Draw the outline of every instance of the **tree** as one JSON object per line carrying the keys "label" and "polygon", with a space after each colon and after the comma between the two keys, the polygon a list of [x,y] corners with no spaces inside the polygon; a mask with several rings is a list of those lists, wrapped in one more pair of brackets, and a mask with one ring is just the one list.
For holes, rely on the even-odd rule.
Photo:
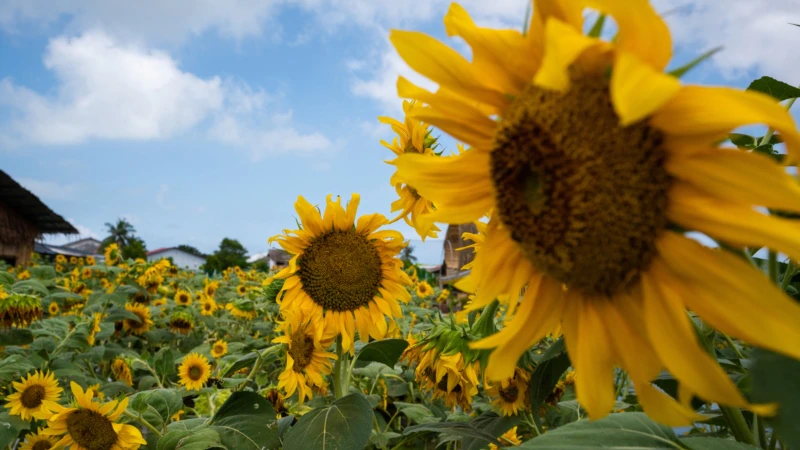
{"label": "tree", "polygon": [[135,229],[125,218],[118,218],[116,224],[105,223],[109,235],[105,240],[116,243],[121,249],[130,244],[131,239],[134,237]]}
{"label": "tree", "polygon": [[128,241],[128,244],[122,247],[122,255],[124,259],[146,258],[147,254],[147,250],[144,241],[140,238],[135,236],[131,236]]}
{"label": "tree", "polygon": [[207,256],[201,252],[196,248],[190,245],[183,244],[178,246],[177,245],[177,249],[196,256],[204,258]]}
{"label": "tree", "polygon": [[220,244],[219,249],[215,251],[212,255],[207,258],[204,269],[207,273],[220,272],[230,267],[238,266],[243,268],[247,266],[247,251],[239,241],[234,239],[224,238]]}
{"label": "tree", "polygon": [[418,258],[412,254],[414,249],[414,247],[410,244],[401,250],[400,258],[402,262],[403,261],[405,266],[412,265],[416,262]]}

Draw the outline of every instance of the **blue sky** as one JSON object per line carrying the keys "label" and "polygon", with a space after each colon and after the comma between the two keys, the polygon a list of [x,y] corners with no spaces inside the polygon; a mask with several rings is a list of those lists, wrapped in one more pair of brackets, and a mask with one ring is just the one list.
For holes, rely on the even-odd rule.
{"label": "blue sky", "polygon": [[[301,194],[314,203],[323,203],[326,194],[362,194],[360,213],[387,213],[395,194],[388,181],[392,169],[382,161],[391,155],[378,141],[391,138],[390,129],[377,123],[376,115],[399,115],[400,103],[393,88],[398,73],[419,81],[390,49],[386,38],[389,28],[419,29],[444,38],[441,20],[450,2],[438,0],[420,1],[331,0],[196,2],[190,0],[125,2],[8,0],[0,4],[0,154],[0,167],[35,193],[88,236],[103,237],[104,223],[123,216],[130,220],[151,249],[185,243],[210,253],[224,236],[239,239],[252,254],[268,249],[267,238],[294,224],[293,201]],[[800,21],[794,0],[654,0],[658,11],[668,11],[676,50],[676,65],[720,44],[725,50],[684,79],[689,82],[745,87],[753,77],[767,74],[793,84],[800,84],[800,60],[796,56],[800,32],[786,23]],[[518,27],[525,9],[525,0],[463,1],[479,24]],[[440,242],[416,243],[423,263],[440,260]],[[410,239],[418,238],[409,227],[396,225]],[[451,41],[458,50],[466,50],[461,42]]]}

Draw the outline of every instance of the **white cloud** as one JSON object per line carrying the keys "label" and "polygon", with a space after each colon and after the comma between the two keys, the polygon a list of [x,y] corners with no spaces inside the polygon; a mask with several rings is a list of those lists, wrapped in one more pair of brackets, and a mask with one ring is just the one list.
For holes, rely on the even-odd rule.
{"label": "white cloud", "polygon": [[78,235],[64,235],[60,234],[50,235],[44,235],[45,242],[52,245],[63,245],[84,238],[94,238],[99,240],[102,239],[99,233],[91,228],[77,222],[74,218],[69,217],[65,219],[76,228],[78,232]]}
{"label": "white cloud", "polygon": [[20,184],[37,196],[45,200],[66,200],[73,199],[78,189],[76,185],[72,184],[65,184],[49,181],[23,177],[16,179]]}
{"label": "white cloud", "polygon": [[93,138],[108,139],[154,139],[167,137],[191,128],[220,106],[223,100],[221,81],[216,77],[206,80],[181,70],[170,56],[160,51],[122,45],[101,32],[90,32],[75,38],[58,37],[50,41],[44,59],[45,66],[53,71],[59,85],[54,96],[43,95],[16,84],[8,78],[0,81],[0,104],[5,103],[16,112],[10,126],[12,136],[25,141],[43,144],[76,144]]}
{"label": "white cloud", "polygon": [[797,0],[696,0],[654,0],[655,9],[663,12],[670,11],[666,18],[670,26],[676,47],[689,47],[696,54],[722,45],[724,49],[713,57],[712,62],[726,76],[732,78],[741,76],[766,75],[775,77],[792,84],[800,84],[800,60],[795,56],[800,45],[800,29],[788,23],[800,23],[800,11]]}

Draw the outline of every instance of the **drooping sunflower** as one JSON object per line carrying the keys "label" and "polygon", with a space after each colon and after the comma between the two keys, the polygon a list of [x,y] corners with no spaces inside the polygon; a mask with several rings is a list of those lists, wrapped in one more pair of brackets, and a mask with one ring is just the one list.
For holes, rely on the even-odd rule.
{"label": "drooping sunflower", "polygon": [[28,434],[20,445],[18,450],[47,450],[53,447],[56,441],[53,437],[45,435],[41,432],[44,430],[40,430],[35,434]]}
{"label": "drooping sunflower", "polygon": [[41,318],[43,314],[41,299],[36,296],[17,293],[5,294],[5,292],[0,292],[3,296],[0,299],[0,328],[7,327],[27,327],[31,323]]}
{"label": "drooping sunflower", "polygon": [[318,337],[327,334],[314,328],[318,326],[324,326],[323,321],[316,324],[309,319],[303,319],[302,314],[289,312],[285,315],[285,320],[279,323],[279,331],[283,334],[275,338],[272,342],[287,344],[286,365],[279,377],[278,389],[284,389],[288,397],[298,391],[298,400],[301,405],[306,399],[313,398],[313,390],[324,390],[327,386],[324,376],[330,374],[332,370],[332,361],[337,358],[336,354],[324,351],[332,344],[332,340],[319,341]]}
{"label": "drooping sunflower", "polygon": [[[433,147],[437,141],[431,135],[431,129],[427,124],[411,117],[409,113],[419,106],[416,102],[404,101],[403,106],[406,119],[402,122],[390,117],[378,117],[379,122],[390,125],[398,136],[394,138],[391,144],[385,141],[381,141],[382,145],[394,152],[397,156],[407,153],[416,153],[433,157],[437,157]],[[391,204],[391,212],[399,211],[399,215],[392,222],[402,218],[410,226],[414,228],[423,240],[428,237],[436,238],[439,229],[430,218],[423,216],[435,209],[431,201],[419,195],[417,191],[399,180],[393,175],[390,181],[400,198]]]}
{"label": "drooping sunflower", "polygon": [[206,357],[198,353],[191,353],[184,357],[178,370],[179,378],[179,384],[183,385],[188,390],[199,390],[203,388],[205,383],[209,379],[211,371],[210,365]]}
{"label": "drooping sunflower", "polygon": [[204,294],[208,297],[213,298],[216,292],[219,287],[219,283],[218,281],[214,281],[210,282],[207,280],[205,280],[205,285],[203,290]]}
{"label": "drooping sunflower", "polygon": [[215,358],[219,358],[227,354],[228,350],[228,345],[226,341],[220,339],[213,343],[211,347],[211,355]]}
{"label": "drooping sunflower", "polygon": [[42,418],[58,401],[63,390],[55,379],[53,373],[42,373],[40,370],[30,374],[19,382],[13,382],[13,386],[16,392],[7,397],[7,403],[5,407],[10,409],[9,414],[14,415],[19,415],[23,420],[28,421],[34,418]]}
{"label": "drooping sunflower", "polygon": [[427,298],[433,294],[433,289],[427,281],[423,281],[418,283],[416,287],[416,293],[418,297],[423,298]]}
{"label": "drooping sunflower", "polygon": [[188,291],[182,290],[178,290],[174,297],[175,303],[180,306],[188,306],[192,303],[192,299],[191,295]]}
{"label": "drooping sunflower", "polygon": [[113,362],[111,368],[113,375],[116,380],[121,382],[128,386],[132,386],[133,382],[133,377],[130,365],[125,359],[121,358],[116,358]]}
{"label": "drooping sunflower", "polygon": [[392,230],[376,231],[388,221],[382,214],[371,214],[355,219],[360,196],[354,193],[346,209],[329,195],[323,215],[303,197],[298,198],[295,207],[303,227],[271,238],[269,242],[276,241],[293,256],[288,266],[276,274],[275,278],[285,278],[280,303],[280,311],[301,311],[316,321],[326,323],[315,327],[319,333],[323,330],[331,336],[341,335],[344,350],[351,349],[357,330],[361,340],[367,341],[369,336],[379,340],[385,336],[389,328],[385,319],[402,316],[397,300],[407,302],[411,298],[404,286],[411,282],[402,269],[402,262],[395,256],[406,246],[400,233]]}
{"label": "drooping sunflower", "polygon": [[93,401],[93,393],[92,389],[83,390],[77,383],[71,381],[71,389],[75,399],[76,405],[72,407],[63,407],[57,404],[48,420],[49,427],[41,432],[42,435],[60,438],[54,445],[55,448],[67,448],[81,450],[135,450],[146,443],[137,427],[116,422],[126,409],[129,401],[127,397],[120,401],[113,401],[103,404]]}
{"label": "drooping sunflower", "polygon": [[225,307],[234,317],[242,319],[251,320],[257,317],[258,313],[255,309],[255,305],[251,302],[244,304],[238,304],[235,302],[230,302]]}
{"label": "drooping sunflower", "polygon": [[530,373],[522,368],[516,367],[513,377],[502,381],[490,384],[486,383],[486,393],[491,399],[492,405],[504,416],[517,415],[520,410],[525,410],[529,397],[528,391],[530,380]]}
{"label": "drooping sunflower", "polygon": [[218,306],[214,299],[209,297],[204,297],[201,301],[200,306],[200,310],[202,315],[207,316],[212,316],[218,308]]}
{"label": "drooping sunflower", "polygon": [[107,246],[104,252],[105,264],[109,266],[113,266],[119,263],[122,258],[121,252],[120,251],[118,245],[114,243]]}
{"label": "drooping sunflower", "polygon": [[194,326],[194,318],[190,313],[182,311],[173,312],[170,316],[169,323],[170,329],[174,332],[182,334],[189,334],[193,330]]}
{"label": "drooping sunflower", "polygon": [[[673,52],[668,27],[647,2],[534,0],[535,11],[526,33],[477,27],[462,6],[452,5],[444,20],[448,34],[462,37],[472,48],[472,62],[423,33],[392,31],[391,41],[408,65],[440,85],[434,94],[400,78],[399,94],[430,105],[413,114],[468,144],[472,149],[448,159],[404,154],[397,159],[398,177],[438,205],[432,217],[451,224],[477,220],[492,211],[484,242],[470,272],[477,290],[476,309],[505,294],[515,303],[522,288],[528,286],[514,317],[501,331],[476,344],[477,348],[494,348],[485,372],[488,379],[501,380],[510,377],[522,352],[560,325],[576,373],[576,396],[592,418],[605,417],[614,405],[613,366],[623,367],[631,375],[641,405],[655,420],[675,426],[698,419],[693,410],[655,388],[650,382],[666,367],[688,392],[708,401],[770,413],[772,406],[751,406],[717,363],[700,347],[686,308],[720,331],[763,347],[800,359],[800,308],[758,270],[731,253],[701,245],[678,230],[697,230],[731,246],[765,246],[800,259],[796,221],[769,216],[755,206],[799,212],[800,188],[781,166],[762,155],[719,146],[731,130],[746,124],[767,124],[779,133],[793,162],[800,152],[800,137],[787,110],[766,95],[727,88],[686,86],[663,71]],[[581,34],[584,4],[614,18],[620,30],[612,43]]]}
{"label": "drooping sunflower", "polygon": [[416,379],[422,390],[431,394],[433,399],[442,398],[448,407],[460,406],[465,411],[471,410],[473,396],[478,395],[478,374],[481,368],[477,360],[469,364],[460,352],[446,355],[435,348],[421,350],[418,356],[419,362],[415,370]]}
{"label": "drooping sunflower", "polygon": [[132,319],[123,319],[123,330],[135,335],[141,335],[150,330],[150,329],[153,324],[149,307],[143,304],[135,304],[127,303],[124,308],[138,317],[139,323]]}

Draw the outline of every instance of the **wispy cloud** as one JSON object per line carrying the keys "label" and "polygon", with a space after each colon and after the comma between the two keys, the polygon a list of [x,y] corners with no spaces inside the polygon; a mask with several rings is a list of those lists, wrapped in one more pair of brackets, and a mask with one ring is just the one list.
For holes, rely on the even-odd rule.
{"label": "wispy cloud", "polygon": [[39,197],[45,200],[69,200],[74,199],[79,187],[73,184],[66,184],[49,181],[23,177],[16,179],[21,185]]}

